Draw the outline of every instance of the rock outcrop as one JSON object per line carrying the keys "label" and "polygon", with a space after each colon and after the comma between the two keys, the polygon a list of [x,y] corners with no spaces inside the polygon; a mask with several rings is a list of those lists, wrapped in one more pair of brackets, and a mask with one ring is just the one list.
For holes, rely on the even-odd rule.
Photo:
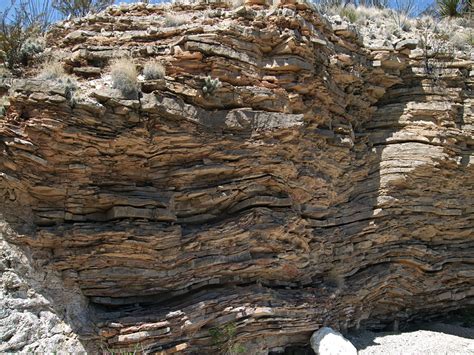
{"label": "rock outcrop", "polygon": [[[252,355],[308,343],[312,332],[326,325],[341,330],[354,327],[378,328],[463,307],[474,302],[473,175],[473,63],[467,58],[440,58],[436,77],[425,70],[423,53],[409,45],[377,50],[364,47],[357,33],[347,24],[333,26],[307,6],[288,1],[275,8],[249,4],[233,10],[222,4],[157,6],[141,4],[111,7],[105,12],[59,24],[49,34],[50,55],[60,59],[67,70],[81,79],[75,93],[63,83],[30,79],[3,80],[2,86],[9,91],[10,105],[5,119],[0,120],[0,234],[8,246],[27,255],[38,276],[29,282],[24,271],[2,264],[5,297],[14,297],[6,275],[16,274],[47,299],[54,324],[61,324],[61,339],[69,339],[72,349],[139,349],[163,354],[230,351],[236,346]],[[164,80],[143,81],[139,100],[128,100],[112,87],[106,70],[110,59],[127,54],[140,66],[155,57],[167,68]],[[22,312],[21,304],[6,304],[0,330]],[[201,88],[206,77],[219,78],[222,84],[212,95],[204,95]],[[27,335],[22,346],[4,346],[1,350],[26,350],[42,336]]]}
{"label": "rock outcrop", "polygon": [[314,333],[311,337],[310,343],[313,350],[316,355],[357,355],[357,350],[352,344],[349,340],[345,339],[341,334],[328,327],[323,327]]}

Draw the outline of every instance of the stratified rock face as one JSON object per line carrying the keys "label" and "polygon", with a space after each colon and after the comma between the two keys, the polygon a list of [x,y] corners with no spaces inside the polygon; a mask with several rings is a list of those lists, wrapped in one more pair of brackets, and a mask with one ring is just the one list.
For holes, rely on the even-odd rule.
{"label": "stratified rock face", "polygon": [[[312,333],[325,324],[340,330],[352,327],[381,327],[462,307],[474,303],[473,164],[472,62],[464,58],[444,59],[440,79],[425,74],[422,55],[402,46],[380,51],[365,49],[349,26],[332,26],[305,5],[283,4],[278,8],[244,7],[233,10],[223,7],[159,7],[140,4],[127,7],[114,7],[103,13],[59,25],[49,34],[53,57],[61,58],[69,71],[84,78],[73,98],[63,84],[29,79],[4,82],[12,97],[8,116],[0,122],[0,189],[3,239],[24,249],[38,267],[61,280],[64,293],[55,292],[52,304],[75,316],[61,316],[85,347],[191,353],[243,350],[254,355],[290,345],[308,344]],[[143,82],[140,100],[126,100],[110,87],[106,65],[112,57],[128,54],[140,65],[155,57],[166,66],[166,79]],[[201,88],[207,75],[220,79],[222,85],[213,95],[204,95]],[[8,310],[13,314],[21,311],[14,304]],[[29,337],[23,345],[39,340]],[[13,271],[7,264],[1,272]]]}

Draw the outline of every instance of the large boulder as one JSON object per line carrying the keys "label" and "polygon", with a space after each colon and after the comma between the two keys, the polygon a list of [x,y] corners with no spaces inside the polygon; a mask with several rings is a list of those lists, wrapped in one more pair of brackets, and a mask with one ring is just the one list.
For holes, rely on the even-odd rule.
{"label": "large boulder", "polygon": [[343,337],[340,333],[328,327],[324,327],[313,333],[310,342],[312,348],[316,354],[323,355],[357,355],[357,350],[351,342]]}

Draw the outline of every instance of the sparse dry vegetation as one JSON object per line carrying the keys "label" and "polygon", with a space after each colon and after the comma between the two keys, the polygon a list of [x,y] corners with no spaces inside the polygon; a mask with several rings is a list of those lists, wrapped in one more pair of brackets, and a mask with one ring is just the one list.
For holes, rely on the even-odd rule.
{"label": "sparse dry vegetation", "polygon": [[84,16],[91,12],[96,12],[101,11],[113,4],[116,0],[53,0],[53,7],[60,12],[63,16],[68,17],[79,17]]}
{"label": "sparse dry vegetation", "polygon": [[48,61],[43,64],[42,68],[38,74],[36,79],[45,80],[60,80],[66,77],[67,75],[62,65],[59,61],[57,61],[51,60],[53,61]]}
{"label": "sparse dry vegetation", "polygon": [[65,72],[63,65],[59,61],[51,60],[44,63],[42,68],[38,74],[36,78],[42,80],[48,80],[63,84],[65,87],[66,97],[72,101],[74,94],[78,87],[76,80],[71,76]]}
{"label": "sparse dry vegetation", "polygon": [[0,66],[0,78],[6,78],[11,77],[12,74],[10,70],[9,70],[5,67],[4,66]]}
{"label": "sparse dry vegetation", "polygon": [[166,14],[164,20],[164,26],[167,27],[176,27],[180,26],[189,22],[191,17],[189,14]]}
{"label": "sparse dry vegetation", "polygon": [[234,9],[244,5],[244,0],[228,0],[224,1],[229,5],[230,8]]}
{"label": "sparse dry vegetation", "polygon": [[[368,46],[392,48],[399,41],[405,39],[419,40],[420,45],[422,44],[421,37],[425,36],[428,31],[431,41],[437,42],[434,46],[443,51],[444,55],[454,55],[456,51],[468,53],[472,50],[473,40],[472,21],[467,16],[449,17],[442,17],[430,15],[414,17],[416,4],[412,1],[399,0],[392,8],[382,6],[378,7],[355,6],[351,4],[344,6],[332,7],[325,13],[331,21],[341,21],[335,15],[339,16],[347,21],[355,24],[364,41]],[[431,24],[429,30],[419,24],[427,22]],[[438,44],[442,42],[441,49]]]}
{"label": "sparse dry vegetation", "polygon": [[164,78],[165,74],[165,69],[163,65],[160,62],[156,61],[152,61],[145,64],[143,71],[144,78],[147,80],[153,80],[160,79]]}
{"label": "sparse dry vegetation", "polygon": [[6,114],[8,110],[9,105],[10,105],[9,101],[9,97],[5,96],[1,97],[0,98],[0,117],[4,117]]}
{"label": "sparse dry vegetation", "polygon": [[138,85],[137,78],[138,74],[135,63],[131,59],[127,58],[120,58],[113,61],[110,67],[111,72],[112,84],[113,88],[118,89],[126,98],[133,99],[138,99]]}
{"label": "sparse dry vegetation", "polygon": [[44,48],[44,44],[41,38],[42,33],[46,30],[51,22],[53,10],[50,5],[48,0],[41,1],[37,0],[23,0],[17,1],[11,0],[11,3],[4,10],[0,12],[0,62],[2,62],[11,70],[15,70],[20,64],[27,65],[30,59],[36,54],[42,52]]}

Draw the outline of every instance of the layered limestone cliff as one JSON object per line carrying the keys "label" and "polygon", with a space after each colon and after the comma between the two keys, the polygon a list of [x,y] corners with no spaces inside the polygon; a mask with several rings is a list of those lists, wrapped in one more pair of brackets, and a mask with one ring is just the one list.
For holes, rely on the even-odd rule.
{"label": "layered limestone cliff", "polygon": [[[48,36],[51,57],[60,59],[66,70],[78,78],[79,88],[73,91],[65,83],[27,78],[2,81],[2,94],[11,96],[7,117],[0,119],[0,234],[3,244],[2,271],[1,351],[85,351],[131,349],[163,353],[196,353],[241,350],[251,354],[265,354],[292,345],[308,345],[311,333],[325,324],[343,331],[354,327],[381,328],[458,309],[474,303],[473,168],[473,62],[464,56],[436,58],[436,76],[426,70],[424,53],[413,40],[397,42],[392,48],[367,48],[355,30],[344,22],[331,24],[304,4],[282,3],[278,7],[250,4],[233,10],[224,4],[159,6],[139,4],[113,7],[104,12],[57,25]],[[166,67],[166,78],[149,82],[141,78],[141,97],[132,101],[111,87],[108,65],[112,58],[129,55],[140,67],[155,57]],[[219,78],[222,84],[212,95],[203,95],[204,77]]]}

